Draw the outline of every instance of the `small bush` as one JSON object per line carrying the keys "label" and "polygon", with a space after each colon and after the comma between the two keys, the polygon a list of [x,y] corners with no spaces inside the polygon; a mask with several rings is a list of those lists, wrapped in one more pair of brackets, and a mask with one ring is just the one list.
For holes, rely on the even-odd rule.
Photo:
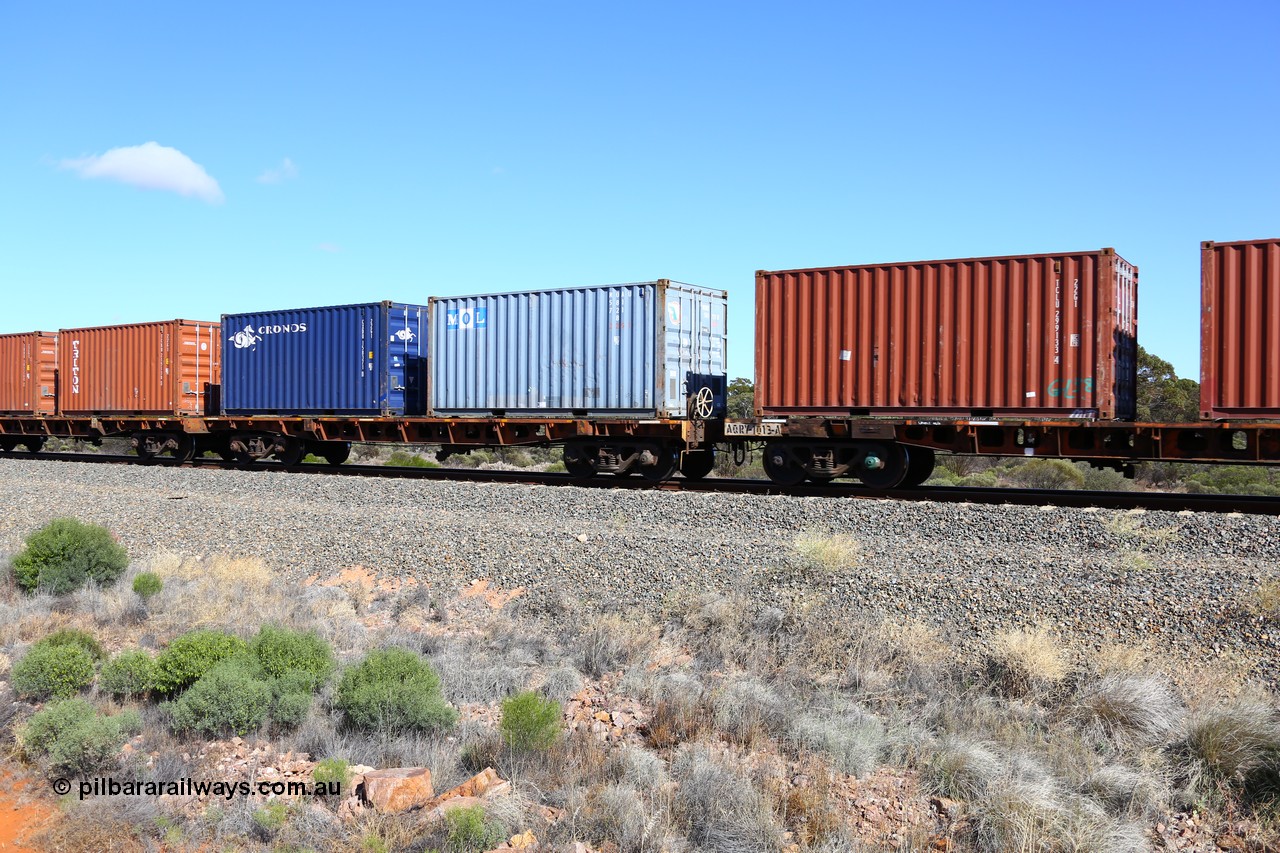
{"label": "small bush", "polygon": [[326,758],[316,763],[312,772],[313,781],[318,784],[324,784],[332,791],[338,790],[333,786],[339,786],[343,791],[349,786],[351,779],[350,763],[346,759],[334,758]]}
{"label": "small bush", "polygon": [[17,694],[25,698],[66,698],[74,695],[92,682],[94,673],[94,661],[90,654],[78,645],[48,645],[37,643],[13,666],[11,674],[12,687]]}
{"label": "small bush", "polygon": [[136,712],[126,712],[110,717],[102,716],[87,702],[81,699],[67,699],[52,703],[31,717],[20,733],[19,739],[25,751],[31,756],[47,760],[51,769],[69,773],[86,773],[102,768],[113,760],[129,735],[141,729],[141,722]]}
{"label": "small bush", "polygon": [[553,745],[561,732],[562,709],[559,702],[539,696],[536,692],[528,691],[506,698],[501,705],[502,713],[499,727],[507,744],[515,750],[528,751],[546,750]]}
{"label": "small bush", "polygon": [[54,632],[41,639],[37,645],[53,647],[58,646],[75,646],[84,650],[96,661],[102,660],[105,656],[104,650],[95,638],[88,632],[72,628],[65,628]]}
{"label": "small bush", "polygon": [[428,663],[418,655],[403,649],[392,648],[372,652],[360,663],[344,670],[336,693],[335,704],[344,714],[349,725],[370,730],[401,731],[413,729],[430,731],[448,727],[456,721],[457,714],[444,700],[441,694],[439,677]]}
{"label": "small bush", "polygon": [[473,806],[453,809],[445,813],[445,820],[448,831],[447,849],[459,853],[488,850],[500,844],[505,840],[507,832],[504,825],[488,818],[484,806],[478,804]]}
{"label": "small bush", "polygon": [[161,591],[163,587],[163,583],[160,577],[154,572],[146,571],[138,574],[134,579],[132,586],[132,591],[145,601]]}
{"label": "small bush", "polygon": [[1010,481],[1019,486],[1035,489],[1070,490],[1083,488],[1085,481],[1085,474],[1072,463],[1066,460],[1045,458],[1031,460],[1009,472],[1007,476]]}
{"label": "small bush", "polygon": [[272,707],[272,691],[270,685],[258,675],[245,659],[231,659],[216,664],[184,692],[170,707],[173,729],[180,732],[192,731],[212,736],[229,733],[243,735],[257,729],[265,722]]}
{"label": "small bush", "polygon": [[267,675],[274,678],[294,673],[296,678],[302,676],[309,682],[308,690],[315,690],[327,680],[336,667],[330,645],[314,633],[301,633],[271,626],[263,626],[250,644],[250,649],[256,657]]}
{"label": "small bush", "polygon": [[148,653],[140,649],[122,651],[103,666],[100,674],[99,685],[104,692],[117,697],[134,698],[146,693],[151,688],[155,678],[155,663]]}
{"label": "small bush", "polygon": [[83,523],[71,518],[55,519],[26,538],[26,548],[13,559],[12,566],[15,581],[25,592],[46,591],[57,596],[72,592],[91,580],[103,585],[114,583],[128,565],[128,555],[106,528]]}
{"label": "small bush", "polygon": [[161,693],[172,694],[193,684],[217,664],[247,651],[248,645],[240,638],[223,632],[210,630],[196,630],[177,637],[160,653],[155,662],[155,678],[154,687]]}

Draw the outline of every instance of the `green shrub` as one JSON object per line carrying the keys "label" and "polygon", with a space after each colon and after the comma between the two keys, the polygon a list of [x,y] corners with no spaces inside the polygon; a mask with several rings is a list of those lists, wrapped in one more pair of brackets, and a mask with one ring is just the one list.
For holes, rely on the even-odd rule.
{"label": "green shrub", "polygon": [[155,664],[151,656],[139,648],[122,652],[103,665],[99,679],[99,686],[104,692],[117,697],[133,698],[145,693],[153,686],[155,675]]}
{"label": "green shrub", "polygon": [[266,675],[275,678],[290,674],[306,675],[308,683],[307,692],[315,690],[325,682],[334,670],[335,663],[329,644],[314,633],[301,633],[271,626],[263,626],[250,645],[250,649],[258,660]]}
{"label": "green shrub", "polygon": [[85,631],[71,628],[65,628],[48,635],[40,640],[37,645],[50,647],[59,646],[73,646],[81,648],[95,660],[101,660],[106,656],[101,646],[92,635]]}
{"label": "green shrub", "polygon": [[559,702],[541,697],[535,691],[526,691],[507,698],[502,703],[500,729],[507,744],[515,750],[545,750],[554,744],[561,731],[562,710]]}
{"label": "green shrub", "polygon": [[439,463],[433,460],[429,460],[416,454],[411,454],[401,450],[397,450],[392,452],[388,458],[383,464],[386,466],[392,466],[422,468],[437,468],[441,467]]}
{"label": "green shrub", "polygon": [[226,633],[212,630],[195,630],[177,637],[161,652],[155,662],[154,688],[161,693],[171,694],[190,686],[219,663],[246,652],[248,647],[244,640]]}
{"label": "green shrub", "polygon": [[55,519],[26,538],[26,548],[13,559],[12,566],[15,581],[27,593],[42,589],[58,596],[76,590],[90,580],[105,585],[115,582],[128,564],[128,555],[106,528],[82,523],[72,518]]}
{"label": "green shrub", "polygon": [[456,720],[456,712],[442,699],[439,676],[421,656],[402,649],[393,648],[371,652],[360,664],[344,669],[334,703],[345,715],[348,724],[355,727],[383,731],[397,731],[410,729],[433,730],[451,726]]}
{"label": "green shrub", "polygon": [[43,698],[47,697],[66,698],[74,695],[93,681],[94,663],[92,656],[79,645],[47,645],[37,642],[11,670],[12,687],[17,694],[25,698]]}
{"label": "green shrub", "polygon": [[251,662],[241,658],[218,662],[185,691],[170,707],[173,729],[182,732],[192,731],[208,735],[234,734],[242,735],[259,728],[266,720],[271,709],[273,699],[271,686],[259,676]]}
{"label": "green shrub", "polygon": [[136,576],[133,582],[132,587],[133,592],[145,601],[149,600],[153,596],[161,591],[163,587],[163,583],[160,577],[153,572],[142,572]]}
{"label": "green shrub", "polygon": [[31,757],[46,759],[51,769],[71,773],[86,773],[102,768],[114,759],[128,736],[140,730],[141,722],[136,712],[126,712],[109,717],[101,715],[87,702],[81,699],[68,699],[52,703],[31,717],[18,736],[24,749]]}
{"label": "green shrub", "polygon": [[489,850],[504,841],[507,833],[504,825],[497,821],[489,819],[483,806],[478,804],[473,806],[453,809],[445,813],[445,820],[448,831],[447,850],[462,853]]}
{"label": "green shrub", "polygon": [[304,720],[312,703],[315,686],[313,675],[297,669],[270,680],[272,695],[272,720],[278,726],[284,728],[294,728]]}
{"label": "green shrub", "polygon": [[350,763],[346,759],[336,758],[326,758],[316,763],[312,772],[313,782],[326,785],[331,792],[336,793],[348,787],[351,779]]}

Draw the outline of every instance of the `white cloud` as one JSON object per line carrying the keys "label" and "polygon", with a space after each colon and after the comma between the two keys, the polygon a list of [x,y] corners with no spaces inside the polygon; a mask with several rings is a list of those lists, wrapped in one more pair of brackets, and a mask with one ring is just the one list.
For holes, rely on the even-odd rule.
{"label": "white cloud", "polygon": [[342,251],[341,247],[335,244],[327,242],[322,242],[316,246],[316,249],[323,252],[332,253],[337,253]]}
{"label": "white cloud", "polygon": [[60,161],[60,167],[78,172],[84,178],[103,178],[117,181],[141,188],[175,192],[183,196],[199,198],[211,204],[218,204],[224,202],[224,195],[217,182],[201,166],[177,149],[160,145],[153,141],[137,146],[113,148],[102,154]]}
{"label": "white cloud", "polygon": [[276,184],[296,178],[298,174],[297,167],[290,158],[286,157],[278,168],[268,169],[258,176],[257,182],[267,184]]}

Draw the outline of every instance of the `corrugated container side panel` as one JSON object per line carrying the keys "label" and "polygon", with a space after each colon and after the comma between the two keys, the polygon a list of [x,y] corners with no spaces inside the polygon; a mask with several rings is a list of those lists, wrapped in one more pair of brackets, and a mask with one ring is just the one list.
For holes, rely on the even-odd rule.
{"label": "corrugated container side panel", "polygon": [[757,407],[761,414],[1050,414],[1132,418],[1136,383],[1136,270],[1108,250],[1095,253],[974,259],[759,273],[757,277]]}
{"label": "corrugated container side panel", "polygon": [[235,414],[421,414],[423,410],[422,375],[426,350],[426,309],[422,306],[388,302],[224,315],[228,341],[222,395],[224,412]]}
{"label": "corrugated container side panel", "polygon": [[[700,289],[659,282],[433,299],[431,318],[431,413],[441,415],[538,414],[579,412],[640,415],[684,411],[683,368],[699,364],[697,347],[711,350],[710,335],[701,332],[704,311],[709,323],[713,313]],[[668,401],[670,372],[678,370],[677,401]],[[723,361],[723,334],[717,352]],[[716,322],[723,325],[723,307]],[[661,304],[668,294],[671,305]]]}
{"label": "corrugated container side panel", "polygon": [[1201,413],[1203,418],[1280,418],[1280,315],[1280,239],[1202,244]]}
{"label": "corrugated container side panel", "polygon": [[220,336],[218,324],[179,320],[60,331],[58,400],[60,413],[96,413],[197,415],[205,414],[205,385],[220,382]]}
{"label": "corrugated container side panel", "polygon": [[50,415],[56,413],[57,341],[56,333],[33,332],[0,335],[0,413]]}

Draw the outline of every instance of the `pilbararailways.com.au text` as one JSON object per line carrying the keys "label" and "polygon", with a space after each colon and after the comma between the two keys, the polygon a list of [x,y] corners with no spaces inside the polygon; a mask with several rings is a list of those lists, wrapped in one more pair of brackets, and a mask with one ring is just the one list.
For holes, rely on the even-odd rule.
{"label": "pilbararailways.com.au text", "polygon": [[[76,781],[79,799],[103,796],[147,796],[212,797],[230,800],[237,797],[282,795],[308,797],[342,796],[342,781],[322,782],[309,782],[296,780],[220,781],[199,781],[188,778],[165,782],[120,781],[101,777]],[[71,783],[65,779],[57,779],[52,782],[55,792],[61,794],[70,793]]]}

